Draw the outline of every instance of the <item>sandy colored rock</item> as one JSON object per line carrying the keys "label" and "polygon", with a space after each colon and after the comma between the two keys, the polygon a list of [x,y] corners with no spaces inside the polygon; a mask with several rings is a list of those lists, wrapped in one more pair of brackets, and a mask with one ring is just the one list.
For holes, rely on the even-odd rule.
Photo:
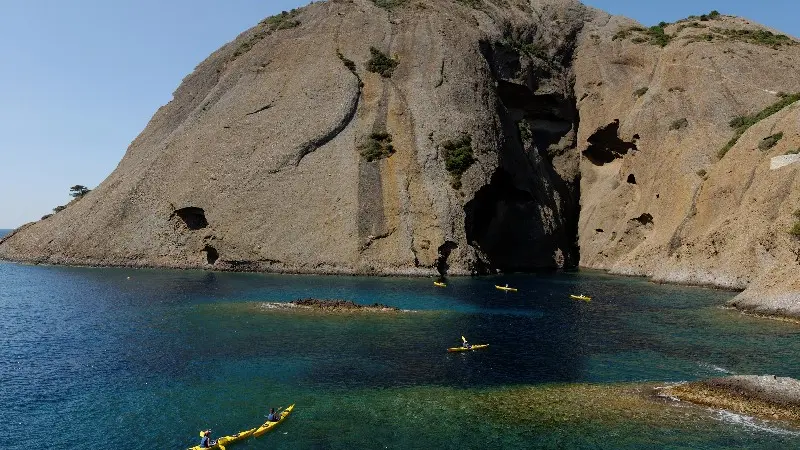
{"label": "sandy colored rock", "polygon": [[659,394],[674,397],[684,401],[714,408],[728,410],[765,419],[773,419],[786,420],[800,424],[800,381],[792,378],[771,376],[773,375],[757,376],[752,375],[717,378],[688,383],[659,390]]}
{"label": "sandy colored rock", "polygon": [[[794,103],[749,128],[721,160],[717,154],[735,134],[729,123],[734,117],[755,114],[780,100],[780,93],[800,92],[800,79],[794,75],[800,64],[800,46],[792,39],[790,44],[773,47],[717,37],[710,42],[701,37],[715,30],[757,30],[762,28],[744,19],[724,16],[716,20],[677,23],[666,26],[666,33],[676,35],[666,47],[608,36],[630,27],[615,18],[595,31],[584,30],[598,38],[583,40],[576,54],[576,92],[581,121],[579,137],[580,150],[587,151],[598,131],[619,119],[618,142],[608,139],[595,147],[617,148],[624,142],[636,148],[609,162],[593,163],[588,157],[582,160],[580,235],[581,265],[620,274],[645,276],[657,281],[705,285],[746,290],[733,301],[735,306],[758,309],[764,313],[800,315],[799,240],[787,232],[797,219],[791,214],[800,208],[800,163],[770,171],[770,159],[800,147],[800,104]],[[782,132],[784,137],[773,147],[765,150],[758,148],[763,138]]]}
{"label": "sandy colored rock", "polygon": [[[480,8],[445,0],[410,1],[388,11],[367,0],[317,2],[291,15],[289,26],[275,25],[277,19],[267,19],[209,56],[178,88],[172,101],[158,111],[115,170],[100,186],[61,213],[29,226],[0,243],[0,258],[38,263],[199,268],[285,272],[431,275],[439,273],[462,274],[578,265],[575,226],[578,212],[577,117],[574,110],[571,51],[586,21],[608,16],[573,2],[528,6],[523,2],[485,3]],[[469,135],[476,162],[461,176],[462,187],[455,189],[443,155],[444,143]],[[395,154],[369,163],[358,152],[374,132],[389,133]],[[365,70],[373,47],[399,62],[390,79]],[[526,143],[520,142],[517,122],[526,117],[536,132]],[[536,56],[519,49],[523,42],[537,42],[546,53]],[[534,103],[519,102],[521,94]]]}

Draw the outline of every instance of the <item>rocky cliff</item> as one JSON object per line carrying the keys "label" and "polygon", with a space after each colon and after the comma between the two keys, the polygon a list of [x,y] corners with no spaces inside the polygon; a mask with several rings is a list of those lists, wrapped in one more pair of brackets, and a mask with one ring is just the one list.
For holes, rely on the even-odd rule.
{"label": "rocky cliff", "polygon": [[1,258],[39,263],[146,266],[325,273],[419,274],[474,274],[579,265],[668,281],[748,289],[738,297],[741,304],[763,305],[766,291],[799,313],[798,239],[788,233],[799,207],[797,163],[770,170],[770,159],[799,148],[798,107],[800,46],[795,40],[742,19],[713,14],[650,28],[565,0],[331,0],[266,19],[201,62],[133,143],[115,171],[95,190],[52,217],[30,224],[0,242]]}

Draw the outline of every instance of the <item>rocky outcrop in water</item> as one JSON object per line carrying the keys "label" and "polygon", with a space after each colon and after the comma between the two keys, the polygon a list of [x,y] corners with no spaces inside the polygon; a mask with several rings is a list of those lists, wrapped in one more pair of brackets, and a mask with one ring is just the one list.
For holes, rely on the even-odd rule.
{"label": "rocky outcrop in water", "polygon": [[771,165],[771,160],[800,148],[800,111],[798,107],[800,48],[797,41],[743,19],[712,14],[651,28],[565,0],[392,1],[330,0],[262,21],[201,63],[131,145],[118,167],[101,185],[66,209],[0,241],[1,258],[39,263],[170,267],[287,272],[389,274],[475,274],[578,265],[666,281],[745,289],[734,304],[768,313],[800,314],[800,239],[788,232],[799,219],[798,163]]}
{"label": "rocky outcrop in water", "polygon": [[681,400],[718,409],[723,409],[766,419],[779,419],[800,423],[800,381],[792,378],[771,376],[752,376],[735,376],[698,381],[670,387],[659,390],[659,395],[675,397]]}
{"label": "rocky outcrop in water", "polygon": [[291,304],[298,306],[305,306],[318,309],[329,310],[337,310],[341,309],[346,310],[388,310],[399,311],[399,308],[393,307],[379,303],[375,303],[370,305],[364,305],[358,304],[350,300],[321,299],[308,298],[291,301]]}

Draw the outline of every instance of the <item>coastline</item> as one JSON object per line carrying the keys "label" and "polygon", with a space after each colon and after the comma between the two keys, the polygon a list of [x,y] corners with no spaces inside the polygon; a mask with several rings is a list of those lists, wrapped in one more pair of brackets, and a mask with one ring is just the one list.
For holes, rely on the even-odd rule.
{"label": "coastline", "polygon": [[654,389],[655,395],[706,407],[731,411],[768,420],[780,420],[789,422],[796,426],[800,425],[800,381],[791,378],[768,375],[742,375],[702,380]]}
{"label": "coastline", "polygon": [[[145,269],[194,270],[209,272],[254,273],[291,275],[347,276],[436,278],[443,277],[475,277],[503,275],[506,273],[486,274],[474,274],[464,271],[450,271],[443,275],[434,268],[415,267],[401,268],[350,267],[330,264],[319,264],[312,266],[297,266],[271,261],[236,262],[232,264],[221,260],[212,266],[201,264],[172,263],[165,261],[157,263],[148,260],[104,261],[70,258],[19,259],[4,257],[0,257],[0,261],[27,265],[102,268]],[[711,281],[695,282],[697,278],[685,278],[680,281],[671,278],[654,276],[638,272],[579,266],[574,268],[562,269],[542,269],[542,271],[576,270],[603,273],[608,275],[644,279],[651,283],[702,288],[734,292],[740,293],[722,306],[755,317],[800,324],[800,313],[789,312],[787,308],[770,305],[769,297],[764,296],[763,300],[744,302],[740,296],[745,290],[726,283],[716,284]],[[0,239],[0,242],[16,233],[17,229]],[[748,291],[748,296],[751,300],[755,294]]]}

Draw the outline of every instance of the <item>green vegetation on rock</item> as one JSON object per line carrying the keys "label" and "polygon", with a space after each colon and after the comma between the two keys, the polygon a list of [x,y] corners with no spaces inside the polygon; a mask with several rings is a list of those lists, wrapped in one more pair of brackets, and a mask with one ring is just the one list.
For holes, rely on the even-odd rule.
{"label": "green vegetation on rock", "polygon": [[385,78],[390,78],[398,64],[398,61],[390,57],[374,47],[370,48],[371,57],[368,61],[366,67],[368,71],[379,74]]}
{"label": "green vegetation on rock", "polygon": [[75,185],[70,188],[70,196],[74,198],[81,198],[85,195],[91,191],[91,190],[86,187],[87,186],[79,185]]}
{"label": "green vegetation on rock", "polygon": [[292,28],[300,25],[301,23],[293,18],[300,12],[296,8],[289,11],[283,11],[276,15],[268,17],[261,22],[262,24],[267,25],[270,29],[274,31]]}
{"label": "green vegetation on rock", "polygon": [[407,0],[371,0],[377,6],[389,10],[393,9],[393,8],[401,6],[407,2]]}
{"label": "green vegetation on rock", "polygon": [[800,237],[800,222],[796,222],[788,232],[792,235],[796,237]]}
{"label": "green vegetation on rock", "polygon": [[442,143],[442,147],[444,151],[445,166],[452,177],[451,185],[456,189],[461,188],[461,177],[475,161],[473,154],[472,144],[472,140],[471,136],[466,134],[455,140],[448,140]]}
{"label": "green vegetation on rock", "polygon": [[624,40],[634,35],[631,42],[638,43],[648,43],[662,47],[667,46],[674,36],[665,33],[664,27],[669,24],[663,22],[661,24],[647,28],[637,27],[631,27],[618,31],[612,38],[612,40]]}
{"label": "green vegetation on rock", "polygon": [[778,133],[774,134],[765,138],[760,142],[758,146],[761,151],[765,151],[770,149],[776,145],[784,136],[783,131]]}
{"label": "green vegetation on rock", "polygon": [[299,13],[300,9],[293,9],[289,11],[284,11],[279,14],[272,16],[266,18],[259,23],[259,28],[251,35],[240,43],[234,52],[231,59],[233,60],[246,53],[251,49],[259,42],[271,34],[275,31],[293,28],[300,25],[299,21],[294,19]]}
{"label": "green vegetation on rock", "polygon": [[392,155],[395,151],[392,144],[392,138],[390,134],[386,132],[373,132],[359,148],[361,156],[369,162],[387,158]]}
{"label": "green vegetation on rock", "polygon": [[634,91],[633,95],[638,98],[642,96],[648,92],[648,87],[643,87]]}
{"label": "green vegetation on rock", "polygon": [[720,34],[730,39],[736,40],[753,44],[774,47],[778,47],[784,45],[791,46],[799,43],[786,35],[779,34],[775,34],[767,30],[728,29],[712,28],[712,31]]}
{"label": "green vegetation on rock", "polygon": [[786,107],[800,100],[800,93],[795,93],[782,96],[779,101],[771,105],[759,112],[753,115],[736,117],[729,122],[730,127],[735,130],[735,135],[718,153],[719,159],[723,158],[728,151],[736,144],[741,137],[750,127],[780,111]]}
{"label": "green vegetation on rock", "polygon": [[63,211],[65,208],[66,210],[66,205],[61,205],[54,208],[53,207],[53,212],[56,213]]}
{"label": "green vegetation on rock", "polygon": [[716,28],[711,28],[710,32],[694,36],[688,38],[690,42],[696,42],[705,41],[709,42],[717,40],[730,40],[743,42],[751,44],[770,47],[774,49],[778,49],[783,46],[791,46],[798,45],[797,41],[785,35],[779,34],[775,34],[767,30],[757,29],[758,30],[748,29],[738,29]]}
{"label": "green vegetation on rock", "polygon": [[787,155],[800,154],[800,148],[798,148],[794,150],[790,150],[785,153]]}
{"label": "green vegetation on rock", "polygon": [[347,69],[354,73],[356,72],[356,66],[355,62],[347,58],[338,50],[337,51],[337,56],[343,63]]}
{"label": "green vegetation on rock", "polygon": [[522,54],[532,58],[535,57],[545,60],[549,58],[545,48],[532,42],[527,43],[515,38],[507,38],[500,42],[501,44],[511,48],[519,54]]}

